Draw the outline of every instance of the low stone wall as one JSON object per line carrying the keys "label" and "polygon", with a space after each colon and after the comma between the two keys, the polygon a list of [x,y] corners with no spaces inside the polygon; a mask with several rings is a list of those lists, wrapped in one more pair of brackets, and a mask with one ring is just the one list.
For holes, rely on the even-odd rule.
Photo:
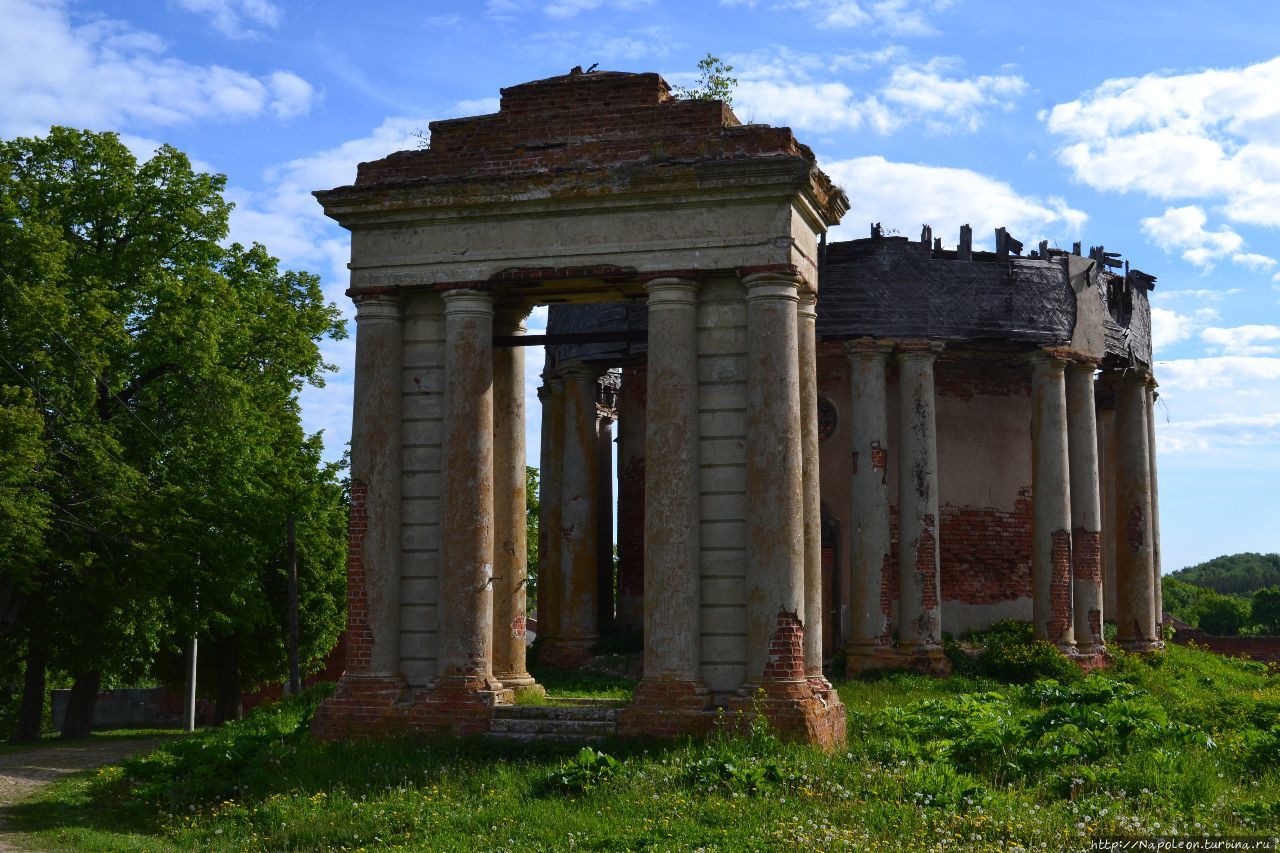
{"label": "low stone wall", "polygon": [[1280,636],[1261,636],[1227,637],[1213,636],[1198,630],[1176,631],[1173,641],[1183,645],[1194,645],[1225,656],[1248,658],[1259,662],[1280,664]]}

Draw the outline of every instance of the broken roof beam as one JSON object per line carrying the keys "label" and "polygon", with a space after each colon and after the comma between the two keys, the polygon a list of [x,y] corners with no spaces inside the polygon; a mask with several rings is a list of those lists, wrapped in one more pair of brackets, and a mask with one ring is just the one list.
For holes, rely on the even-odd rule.
{"label": "broken roof beam", "polygon": [[1023,243],[1012,237],[1004,227],[1000,227],[995,230],[996,252],[999,258],[1006,259],[1011,255],[1021,255],[1023,247]]}
{"label": "broken roof beam", "polygon": [[972,229],[970,225],[964,224],[960,229],[959,243],[957,249],[957,259],[963,261],[968,261],[972,260]]}

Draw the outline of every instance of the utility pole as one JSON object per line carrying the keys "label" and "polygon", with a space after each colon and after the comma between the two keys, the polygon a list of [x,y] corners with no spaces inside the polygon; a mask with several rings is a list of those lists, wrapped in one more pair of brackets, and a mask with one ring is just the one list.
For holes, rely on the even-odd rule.
{"label": "utility pole", "polygon": [[287,520],[287,564],[288,586],[288,645],[289,669],[288,694],[293,695],[300,693],[302,688],[299,664],[299,628],[296,523],[294,511],[290,511]]}
{"label": "utility pole", "polygon": [[187,652],[186,693],[184,700],[184,731],[189,732],[194,732],[196,723],[196,697],[198,640],[194,634],[189,641]]}

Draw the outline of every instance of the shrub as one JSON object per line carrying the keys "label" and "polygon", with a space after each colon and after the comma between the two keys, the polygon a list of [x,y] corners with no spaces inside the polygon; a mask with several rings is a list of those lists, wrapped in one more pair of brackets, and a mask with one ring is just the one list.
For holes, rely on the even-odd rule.
{"label": "shrub", "polygon": [[978,659],[979,666],[983,674],[1001,681],[1024,684],[1045,678],[1066,682],[1079,681],[1083,676],[1080,669],[1060,652],[1053,644],[1042,640],[1008,639],[998,636],[991,636]]}
{"label": "shrub", "polygon": [[549,790],[561,793],[582,793],[590,790],[610,778],[621,765],[618,760],[607,754],[588,746],[581,749],[577,756],[561,767],[553,771],[546,779],[546,786]]}

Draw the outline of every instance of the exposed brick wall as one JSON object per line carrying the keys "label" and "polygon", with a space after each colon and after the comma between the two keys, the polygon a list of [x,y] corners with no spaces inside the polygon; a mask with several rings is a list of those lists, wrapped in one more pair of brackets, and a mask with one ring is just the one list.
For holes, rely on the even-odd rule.
{"label": "exposed brick wall", "polygon": [[942,586],[943,598],[970,604],[983,604],[1031,596],[1032,528],[1031,490],[1029,486],[1020,489],[1013,511],[945,505],[941,508],[942,520],[940,534]]}
{"label": "exposed brick wall", "polygon": [[[1100,532],[1088,531],[1081,527],[1076,527],[1072,533],[1072,571],[1073,581],[1080,584],[1102,585],[1103,580],[1103,571]],[[1076,642],[1082,644],[1089,642],[1098,643],[1103,642],[1101,615],[1099,609],[1090,609],[1087,614],[1090,636],[1086,637],[1076,636]]]}
{"label": "exposed brick wall", "polygon": [[1174,632],[1174,642],[1186,645],[1194,645],[1222,655],[1249,658],[1253,660],[1280,664],[1280,636],[1236,637],[1217,637],[1193,630]]}
{"label": "exposed brick wall", "polygon": [[1060,642],[1064,640],[1073,621],[1071,575],[1072,577],[1071,552],[1071,537],[1069,531],[1062,529],[1052,532],[1050,594],[1050,621],[1047,627],[1049,639],[1053,642]]}
{"label": "exposed brick wall", "polygon": [[[410,181],[540,175],[570,170],[615,169],[629,164],[680,161],[727,161],[750,157],[793,156],[817,163],[811,151],[796,140],[790,129],[741,124],[724,103],[713,101],[673,99],[665,82],[657,74],[597,73],[559,76],[503,89],[500,113],[430,123],[430,148],[399,152],[381,160],[359,165],[356,186]],[[824,175],[815,175],[815,189],[820,206],[839,193]]]}
{"label": "exposed brick wall", "polygon": [[370,665],[373,642],[373,637],[368,625],[366,579],[362,548],[363,540],[368,528],[367,507],[367,485],[363,480],[352,479],[350,489],[349,526],[349,546],[347,568],[348,616],[346,634],[346,650],[345,669],[354,673],[367,671]]}
{"label": "exposed brick wall", "polygon": [[804,678],[804,651],[803,647],[804,633],[803,625],[797,614],[779,610],[776,620],[775,632],[771,635],[768,658],[764,670],[764,680],[791,680]]}

